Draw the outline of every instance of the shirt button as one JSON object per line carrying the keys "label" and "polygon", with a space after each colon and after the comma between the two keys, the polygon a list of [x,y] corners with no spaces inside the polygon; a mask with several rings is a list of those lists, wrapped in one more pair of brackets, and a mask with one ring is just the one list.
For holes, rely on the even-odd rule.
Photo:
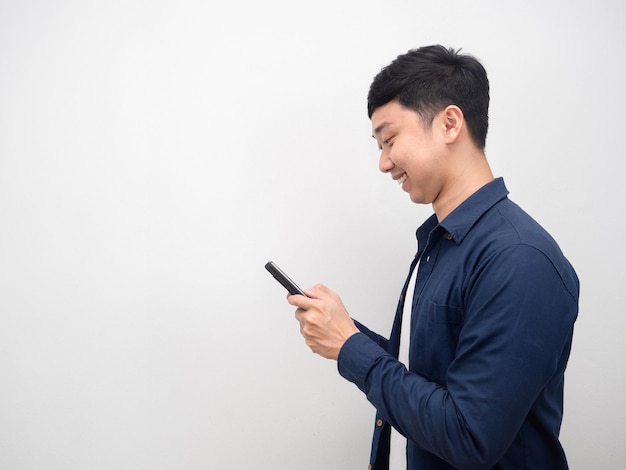
{"label": "shirt button", "polygon": [[452,240],[453,238],[452,234],[448,233],[446,237],[448,241],[449,240]]}
{"label": "shirt button", "polygon": [[377,426],[380,427],[383,425],[383,421],[382,419],[378,419],[376,423]]}

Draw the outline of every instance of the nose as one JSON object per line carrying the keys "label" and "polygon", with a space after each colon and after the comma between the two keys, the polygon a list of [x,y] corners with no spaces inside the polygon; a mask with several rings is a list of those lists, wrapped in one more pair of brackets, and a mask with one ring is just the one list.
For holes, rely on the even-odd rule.
{"label": "nose", "polygon": [[379,161],[379,170],[384,173],[386,173],[392,170],[395,166],[393,162],[390,158],[387,150],[383,149],[380,154]]}

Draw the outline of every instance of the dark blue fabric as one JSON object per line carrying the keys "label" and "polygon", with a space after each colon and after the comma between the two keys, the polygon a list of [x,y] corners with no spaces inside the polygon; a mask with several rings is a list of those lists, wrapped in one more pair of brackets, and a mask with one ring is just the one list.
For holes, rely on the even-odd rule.
{"label": "dark blue fabric", "polygon": [[402,310],[408,282],[404,285],[389,341],[357,322],[360,332],[352,336],[339,352],[338,368],[341,375],[358,386],[378,411],[370,463],[375,470],[388,469],[389,431],[391,425],[408,438],[408,469],[567,469],[567,462],[558,438],[562,419],[564,373],[570,350],[574,323],[578,312],[579,283],[575,272],[550,235],[507,197],[508,192],[502,179],[498,178],[477,191],[439,224],[434,214],[417,230],[419,266],[412,307],[409,371],[397,359]]}

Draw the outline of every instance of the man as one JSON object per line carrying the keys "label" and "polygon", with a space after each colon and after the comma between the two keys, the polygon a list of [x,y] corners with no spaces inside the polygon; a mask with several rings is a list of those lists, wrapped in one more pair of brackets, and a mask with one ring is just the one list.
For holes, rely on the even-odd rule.
{"label": "man", "polygon": [[[417,230],[418,250],[402,292],[389,340],[351,319],[337,294],[321,284],[305,291],[306,296],[290,295],[287,300],[294,306],[307,346],[324,357],[337,360],[340,374],[358,386],[378,411],[369,467],[377,470],[389,468],[390,433],[405,440],[407,469],[566,469],[568,464],[558,438],[562,418],[564,371],[568,360],[578,305],[579,284],[575,272],[549,234],[507,197],[508,192],[501,177],[495,180],[484,154],[488,123],[489,85],[485,69],[475,58],[438,46],[427,46],[401,55],[374,78],[368,97],[368,111],[380,153],[379,169],[397,181],[415,203],[432,204],[434,214]],[[408,358],[397,355],[408,346]]]}

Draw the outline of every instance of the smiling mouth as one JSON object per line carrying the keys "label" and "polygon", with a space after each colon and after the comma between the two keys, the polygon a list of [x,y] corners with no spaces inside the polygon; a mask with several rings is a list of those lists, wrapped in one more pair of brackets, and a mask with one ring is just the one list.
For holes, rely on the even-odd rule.
{"label": "smiling mouth", "polygon": [[404,173],[397,180],[399,185],[402,185],[407,178],[407,174],[405,173]]}

